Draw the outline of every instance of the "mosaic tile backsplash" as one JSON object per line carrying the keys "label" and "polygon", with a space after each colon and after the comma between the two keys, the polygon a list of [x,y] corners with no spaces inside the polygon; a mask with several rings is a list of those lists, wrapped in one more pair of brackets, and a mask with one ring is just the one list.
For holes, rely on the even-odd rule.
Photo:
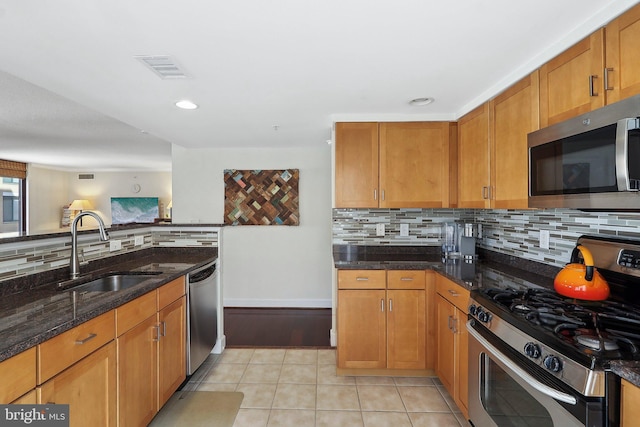
{"label": "mosaic tile backsplash", "polygon": [[[195,230],[188,227],[181,229],[174,228],[166,229],[161,227],[136,229],[129,231],[110,232],[110,237],[121,241],[121,249],[116,251],[110,251],[109,242],[100,241],[95,233],[87,236],[80,235],[78,239],[79,255],[81,265],[85,262],[108,256],[119,255],[151,247],[217,247],[219,239],[218,232],[213,230]],[[71,240],[70,236],[38,240],[30,240],[14,243],[0,244],[0,281],[55,269],[69,265],[71,245]],[[135,236],[143,236],[143,245],[135,246]]]}
{"label": "mosaic tile backsplash", "polygon": [[[441,223],[458,220],[476,222],[482,225],[482,236],[477,243],[479,247],[518,257],[561,267],[568,262],[571,251],[578,237],[584,234],[640,238],[640,213],[589,212],[567,209],[521,210],[455,209],[333,209],[333,245],[411,245],[442,246]],[[540,249],[539,244],[540,230],[548,230],[550,234],[549,249]],[[379,222],[385,224],[385,237],[376,237],[376,226]],[[400,237],[400,225],[404,223],[409,225],[409,237]]]}

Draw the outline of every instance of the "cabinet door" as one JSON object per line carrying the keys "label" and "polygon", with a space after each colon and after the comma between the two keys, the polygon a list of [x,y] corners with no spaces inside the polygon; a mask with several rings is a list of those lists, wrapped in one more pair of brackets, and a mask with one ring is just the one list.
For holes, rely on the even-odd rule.
{"label": "cabinet door", "polygon": [[116,384],[116,344],[112,341],[46,382],[39,389],[39,402],[44,403],[70,404],[70,427],[103,426],[116,426],[117,401]]}
{"label": "cabinet door", "polygon": [[387,367],[394,369],[425,369],[426,333],[426,325],[425,290],[387,290],[387,336],[388,358]]}
{"label": "cabinet door", "polygon": [[603,81],[604,61],[604,29],[600,29],[540,67],[540,126],[545,127],[604,106],[605,100]]}
{"label": "cabinet door", "polygon": [[337,355],[339,368],[385,368],[387,363],[386,356],[386,327],[385,290],[338,290],[338,340]]}
{"label": "cabinet door", "polygon": [[406,123],[380,123],[380,207],[395,208],[409,208],[413,207],[430,208],[449,207],[449,122],[408,122]]}
{"label": "cabinet door", "polygon": [[128,331],[117,339],[118,351],[119,413],[120,426],[147,426],[158,411],[157,398],[157,343],[159,331],[157,327],[156,316],[155,314]]}
{"label": "cabinet door", "polygon": [[455,381],[455,347],[453,330],[452,330],[456,315],[456,308],[440,295],[436,295],[437,340],[436,372],[441,381],[453,398],[454,397]]}
{"label": "cabinet door", "polygon": [[36,348],[33,347],[0,363],[0,378],[2,378],[2,384],[0,387],[0,403],[7,404],[35,388],[36,384]]}
{"label": "cabinet door", "polygon": [[490,122],[491,159],[492,207],[499,209],[528,209],[528,159],[527,134],[538,129],[539,117],[539,110],[538,71],[517,83],[495,98],[490,103],[490,111],[492,115]]}
{"label": "cabinet door", "polygon": [[335,208],[365,208],[378,207],[378,123],[336,123],[335,138]]}
{"label": "cabinet door", "polygon": [[186,378],[186,298],[183,296],[160,311],[158,316],[160,324],[161,336],[158,346],[159,380],[159,406],[161,408]]}
{"label": "cabinet door", "polygon": [[454,400],[463,412],[466,418],[468,418],[468,332],[466,327],[467,313],[456,308],[455,337],[456,357],[457,365],[455,371],[456,383]]}
{"label": "cabinet door", "polygon": [[640,388],[634,385],[626,380],[622,379],[621,382],[621,405],[620,409],[621,413],[621,427],[627,427],[636,426],[639,418],[640,418],[640,407],[637,402],[640,402]]}
{"label": "cabinet door", "polygon": [[640,49],[638,49],[637,42],[640,38],[640,5],[637,5],[613,21],[605,27],[606,43],[606,58],[607,90],[606,94],[607,105],[620,100],[640,93]]}
{"label": "cabinet door", "polygon": [[458,208],[490,208],[490,203],[489,134],[489,103],[485,103],[461,118],[458,124]]}

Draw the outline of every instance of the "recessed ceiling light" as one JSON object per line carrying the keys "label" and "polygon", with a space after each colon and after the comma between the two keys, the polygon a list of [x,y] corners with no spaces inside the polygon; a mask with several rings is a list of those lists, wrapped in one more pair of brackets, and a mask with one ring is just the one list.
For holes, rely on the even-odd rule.
{"label": "recessed ceiling light", "polygon": [[434,98],[428,97],[423,97],[421,98],[417,98],[413,99],[408,103],[411,105],[418,106],[422,106],[430,104],[434,102]]}
{"label": "recessed ceiling light", "polygon": [[175,103],[175,105],[179,108],[189,110],[197,109],[198,105],[193,102],[189,100],[180,100]]}

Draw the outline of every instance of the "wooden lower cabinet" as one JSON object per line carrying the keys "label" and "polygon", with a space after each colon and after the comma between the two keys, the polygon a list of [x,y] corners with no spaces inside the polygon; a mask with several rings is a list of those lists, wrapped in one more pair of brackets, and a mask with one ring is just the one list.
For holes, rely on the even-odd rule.
{"label": "wooden lower cabinet", "polygon": [[158,370],[159,374],[158,387],[159,408],[165,404],[186,378],[186,296],[182,297],[160,310],[158,317],[161,329],[161,337],[158,343]]}
{"label": "wooden lower cabinet", "polygon": [[38,387],[38,403],[70,404],[69,412],[70,426],[74,427],[99,426],[117,426],[116,357],[116,346],[114,341],[100,348]]}
{"label": "wooden lower cabinet", "polygon": [[468,333],[466,327],[469,291],[439,275],[436,280],[436,315],[437,353],[436,372],[441,381],[465,416],[468,416]]}
{"label": "wooden lower cabinet", "polygon": [[15,404],[37,404],[37,391],[38,390],[34,389],[17,399],[10,403]]}
{"label": "wooden lower cabinet", "polygon": [[0,389],[0,403],[5,404],[10,403],[36,387],[36,348],[34,347],[1,362],[0,363],[0,378],[2,378]]}
{"label": "wooden lower cabinet", "polygon": [[[121,426],[146,426],[186,378],[186,306],[184,278],[180,278],[154,291],[144,295],[116,309],[116,320],[119,372],[118,376],[119,386],[119,420]],[[178,300],[167,301],[173,298]]]}
{"label": "wooden lower cabinet", "polygon": [[[339,276],[338,305],[338,347],[337,352],[338,368],[348,369],[426,370],[427,314],[425,284],[426,271],[386,271],[386,281],[381,281],[379,276],[385,277],[385,271],[365,271],[345,270],[338,272]],[[387,289],[376,289],[383,286]]]}
{"label": "wooden lower cabinet", "polygon": [[622,378],[621,383],[621,405],[620,409],[621,419],[621,427],[628,427],[637,426],[640,418],[640,405],[637,403],[640,402],[640,388]]}
{"label": "wooden lower cabinet", "polygon": [[384,309],[386,290],[368,290],[338,290],[338,338],[337,355],[339,368],[362,368],[377,369],[386,368],[386,314]]}
{"label": "wooden lower cabinet", "polygon": [[119,421],[121,426],[145,426],[149,424],[158,411],[157,397],[158,391],[156,378],[157,366],[157,335],[158,331],[155,313],[144,321],[117,338],[118,352],[119,412]]}

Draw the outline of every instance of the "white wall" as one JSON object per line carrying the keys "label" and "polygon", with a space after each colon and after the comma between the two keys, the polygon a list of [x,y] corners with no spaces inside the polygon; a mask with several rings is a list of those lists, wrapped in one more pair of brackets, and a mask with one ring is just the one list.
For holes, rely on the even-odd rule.
{"label": "white wall", "polygon": [[[93,172],[94,178],[90,180],[78,179],[79,173],[51,169],[35,165],[30,165],[27,180],[29,228],[29,234],[66,230],[60,226],[63,206],[69,204],[75,199],[88,199],[93,205],[94,211],[98,212],[108,227],[111,223],[110,197],[159,197],[163,206],[167,206],[172,197],[171,178],[171,172]],[[93,228],[97,225],[93,219],[87,218],[86,222],[83,218],[84,228]],[[132,189],[134,184],[140,185],[140,192],[134,193]]]}
{"label": "white wall", "polygon": [[[171,172],[89,172],[94,175],[94,179],[78,179],[79,173],[69,173],[69,198],[68,203],[76,199],[87,199],[93,204],[94,210],[100,214],[106,225],[112,224],[110,197],[159,197],[161,207],[166,207],[171,200],[172,195]],[[140,186],[140,192],[134,192],[133,188],[136,184]],[[160,211],[160,216],[165,217],[164,212]],[[96,224],[90,219],[88,223]]]}
{"label": "white wall", "polygon": [[28,233],[32,234],[50,232],[56,232],[61,230],[60,226],[62,214],[62,209],[64,205],[70,203],[69,196],[69,181],[68,172],[41,167],[34,165],[29,165],[27,179],[27,197]]}
{"label": "white wall", "polygon": [[281,149],[197,149],[189,150],[173,145],[173,219],[175,223],[224,223],[224,190],[223,169],[277,169],[296,168],[300,170],[299,192],[300,196],[300,226],[229,226],[222,229],[221,253],[224,306],[281,307],[331,307],[332,285],[331,222],[331,160],[330,147],[326,145],[315,148]]}

